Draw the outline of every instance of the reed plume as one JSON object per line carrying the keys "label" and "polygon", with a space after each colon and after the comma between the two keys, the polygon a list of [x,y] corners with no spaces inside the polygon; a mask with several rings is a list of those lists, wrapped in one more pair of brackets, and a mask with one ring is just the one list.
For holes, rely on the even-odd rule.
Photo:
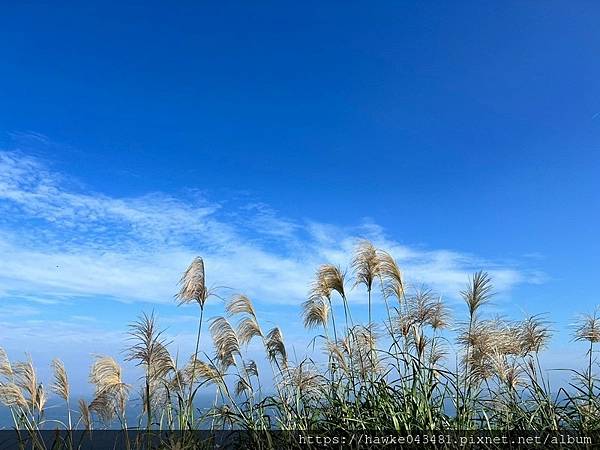
{"label": "reed plume", "polygon": [[307,300],[302,303],[302,315],[305,328],[312,328],[322,326],[325,330],[327,326],[330,308],[327,302],[320,296],[312,294]]}
{"label": "reed plume", "polygon": [[409,314],[400,314],[402,313],[396,315],[395,319],[392,323],[392,331],[405,339],[408,338],[412,330],[415,325],[415,321],[413,315]]}
{"label": "reed plume", "polygon": [[144,411],[146,412],[147,428],[151,427],[152,419],[152,411],[153,397],[160,388],[160,381],[169,371],[173,369],[173,363],[166,347],[167,343],[162,338],[163,331],[158,329],[154,312],[149,315],[144,313],[139,317],[137,321],[129,325],[129,340],[133,341],[133,345],[129,348],[125,359],[129,361],[136,361],[136,365],[143,366],[145,373],[144,379],[145,383],[143,395],[144,405]]}
{"label": "reed plume", "polygon": [[256,319],[256,313],[253,305],[251,300],[247,296],[239,294],[233,297],[226,305],[226,310],[229,316],[240,314],[248,314]]}
{"label": "reed plume", "polygon": [[352,342],[351,347],[353,350],[352,354],[353,366],[354,368],[358,367],[360,376],[364,379],[368,376],[375,374],[380,370],[379,360],[375,350],[376,346],[377,335],[373,329],[373,323],[369,326],[358,326],[353,329],[350,335]]}
{"label": "reed plume", "polygon": [[92,419],[91,414],[88,403],[83,399],[79,399],[78,404],[79,405],[80,419],[83,424],[85,430],[91,430],[92,426]]}
{"label": "reed plume", "polygon": [[487,273],[480,270],[473,275],[467,288],[460,293],[469,308],[469,314],[471,318],[475,317],[476,313],[481,306],[488,302],[493,295],[491,279]]}
{"label": "reed plume", "polygon": [[28,412],[30,410],[29,406],[30,404],[24,396],[21,388],[14,383],[5,383],[0,385],[0,402],[8,407],[18,407]]}
{"label": "reed plume", "polygon": [[220,363],[221,368],[225,371],[229,367],[235,364],[235,355],[240,355],[240,344],[236,333],[227,320],[222,317],[213,318],[209,328],[212,335],[214,345],[216,352],[216,358]]}
{"label": "reed plume", "polygon": [[[346,312],[346,303],[344,289],[344,275],[338,267],[328,264],[320,266],[316,272],[307,300],[303,304],[303,315],[305,327],[310,328],[321,325],[326,333],[329,316],[331,317],[334,336],[334,340],[337,341],[337,330],[334,312],[332,306],[331,296],[333,291],[337,291],[343,300]],[[347,323],[347,313],[346,316],[346,325]]]}
{"label": "reed plume", "polygon": [[222,375],[218,368],[211,363],[207,363],[201,360],[194,361],[193,355],[189,363],[183,370],[183,375],[185,378],[187,383],[192,384],[197,380],[203,381],[214,382],[222,379]]}
{"label": "reed plume", "polygon": [[348,365],[346,361],[346,357],[344,353],[344,349],[347,348],[345,342],[341,344],[329,341],[327,341],[325,349],[327,354],[333,361],[336,367],[341,368],[344,372],[348,373]]}
{"label": "reed plume", "polygon": [[422,326],[432,322],[436,313],[437,297],[430,289],[420,289],[415,292],[415,294],[408,299],[409,313],[412,317],[414,323]]}
{"label": "reed plume", "polygon": [[273,362],[277,364],[280,369],[287,368],[287,354],[286,349],[284,343],[282,331],[277,327],[270,330],[266,337],[265,344],[266,349],[268,358]]}
{"label": "reed plume", "polygon": [[377,251],[371,242],[365,240],[365,241],[360,242],[355,252],[351,265],[355,272],[355,286],[362,284],[365,286],[368,292],[369,322],[371,322],[371,293],[374,280],[381,272],[380,261]]}
{"label": "reed plume", "polygon": [[63,363],[60,359],[54,358],[52,364],[54,375],[54,381],[51,386],[51,390],[64,400],[66,404],[68,419],[68,426],[70,430],[72,427],[71,413],[70,406],[70,402],[69,398],[70,394],[70,388],[67,373]]}
{"label": "reed plume", "polygon": [[431,305],[431,310],[427,322],[433,330],[440,330],[448,327],[450,323],[451,317],[449,312],[447,308],[440,298]]}
{"label": "reed plume", "polygon": [[318,268],[315,279],[316,279],[313,288],[320,290],[319,294],[328,298],[331,296],[332,291],[336,292],[343,298],[345,298],[345,287],[344,289],[345,276],[340,267],[330,264],[323,264]]}
{"label": "reed plume", "polygon": [[252,391],[252,387],[251,385],[245,378],[240,376],[237,381],[235,387],[235,396],[239,396],[243,393],[250,394]]}
{"label": "reed plume", "polygon": [[124,414],[130,386],[123,382],[122,377],[122,370],[118,363],[111,357],[105,356],[97,356],[92,366],[90,373],[90,382],[95,385],[95,395],[89,407],[90,410],[96,412],[104,422],[109,423],[117,413],[120,420],[124,420]]}
{"label": "reed plume", "polygon": [[[372,322],[372,288],[374,280],[381,274],[380,258],[376,249],[371,242],[365,240],[360,242],[355,252],[351,265],[355,272],[355,286],[362,284],[366,287],[368,295],[368,321],[370,326]],[[373,351],[368,353],[372,355]]]}
{"label": "reed plume", "polygon": [[249,316],[241,319],[238,323],[237,330],[237,334],[240,345],[246,345],[255,337],[263,337],[263,333],[255,317],[256,316]]}
{"label": "reed plume", "polygon": [[237,325],[237,338],[240,345],[248,345],[251,340],[255,337],[263,337],[263,333],[257,319],[257,315],[251,300],[247,296],[239,294],[233,297],[227,302],[225,309],[229,316],[239,315],[243,315]]}
{"label": "reed plume", "polygon": [[315,367],[307,368],[307,361],[304,361],[297,366],[287,369],[283,384],[285,388],[296,390],[304,396],[311,397],[317,397],[322,393],[325,379],[313,368]]}
{"label": "reed plume", "polygon": [[[179,305],[187,303],[195,302],[199,305],[200,311],[196,340],[195,350],[193,356],[193,364],[197,361],[200,343],[200,339],[202,328],[205,302],[212,293],[207,287],[206,282],[204,260],[200,257],[196,257],[189,266],[182,276],[179,283],[181,287],[179,292],[176,296],[179,300]],[[187,418],[189,427],[192,427],[193,417],[193,403],[194,391],[192,382],[189,387],[189,393],[187,401]],[[192,373],[191,380],[195,379],[194,372],[195,366],[192,365]]]}
{"label": "reed plume", "polygon": [[440,362],[446,358],[448,353],[444,345],[440,343],[440,341],[436,339],[433,339],[430,348],[429,361],[432,367],[438,366]]}
{"label": "reed plume", "polygon": [[245,367],[245,371],[248,375],[249,376],[254,376],[258,378],[259,374],[257,365],[255,361],[254,360],[250,360],[246,362]]}
{"label": "reed plume", "polygon": [[400,303],[404,300],[405,292],[405,288],[402,273],[394,258],[388,253],[382,250],[378,250],[378,269],[383,282],[383,292],[385,297],[396,297]]}
{"label": "reed plume", "polygon": [[594,387],[595,383],[593,374],[594,356],[594,344],[600,343],[600,307],[597,307],[595,311],[591,314],[581,315],[575,324],[575,328],[573,337],[575,341],[585,341],[589,342],[588,355],[588,362],[587,373],[582,377],[585,382],[587,389],[587,403],[582,406],[588,410],[587,416],[591,416],[590,412],[596,413],[598,406],[594,400],[596,395]]}
{"label": "reed plume", "polygon": [[8,378],[12,378],[14,374],[13,371],[12,366],[9,359],[7,354],[4,349],[0,346],[0,375],[4,375],[3,376]]}
{"label": "reed plume", "polygon": [[54,373],[54,382],[51,387],[51,390],[64,400],[67,401],[69,400],[70,390],[67,374],[65,367],[61,360],[56,358],[52,360],[52,365]]}
{"label": "reed plume", "polygon": [[586,341],[592,344],[600,342],[600,309],[596,309],[592,314],[581,315],[575,324],[575,329],[573,335],[575,341]]}
{"label": "reed plume", "polygon": [[379,256],[376,249],[371,242],[364,240],[359,243],[355,252],[351,265],[355,272],[355,285],[363,284],[368,289],[366,290],[371,291],[373,283],[376,278],[380,273],[381,268]]}
{"label": "reed plume", "polygon": [[548,326],[546,321],[542,320],[540,316],[530,316],[521,323],[519,327],[519,335],[522,351],[524,354],[528,354],[532,352],[537,353],[546,348],[551,338],[552,334]]}
{"label": "reed plume", "polygon": [[209,295],[209,291],[206,286],[204,260],[200,257],[196,257],[188,267],[182,276],[179,283],[181,287],[177,297],[180,304],[195,302],[199,304],[202,309]]}
{"label": "reed plume", "polygon": [[116,412],[114,398],[106,392],[101,392],[96,394],[90,404],[88,409],[90,413],[93,412],[99,417],[101,421],[107,425],[111,423],[114,420]]}
{"label": "reed plume", "polygon": [[[321,294],[328,300],[330,308],[331,306],[331,293],[336,291],[341,298],[343,303],[346,329],[349,329],[352,322],[351,314],[346,295],[345,288],[345,280],[346,274],[340,267],[330,264],[322,264],[319,268],[316,275],[316,280],[313,284],[313,291],[315,287],[322,290]],[[335,340],[337,340],[337,332],[335,326],[335,318],[332,310],[331,316],[334,327]],[[316,294],[319,292],[314,292],[312,293]]]}
{"label": "reed plume", "polygon": [[25,362],[17,362],[13,367],[15,384],[25,392],[27,393],[30,407],[32,411],[37,410],[40,415],[43,411],[46,399],[44,390],[38,382],[36,372],[31,359]]}
{"label": "reed plume", "polygon": [[504,354],[498,352],[494,352],[491,357],[492,365],[495,374],[498,378],[500,382],[504,383],[510,390],[514,390],[519,386],[525,383],[522,377],[523,369],[513,360],[509,362]]}

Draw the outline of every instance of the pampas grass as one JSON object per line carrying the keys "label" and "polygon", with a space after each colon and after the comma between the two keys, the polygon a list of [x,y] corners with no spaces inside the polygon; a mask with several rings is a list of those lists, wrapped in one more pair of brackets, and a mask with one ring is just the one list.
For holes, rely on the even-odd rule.
{"label": "pampas grass", "polygon": [[[210,343],[200,343],[206,301],[216,292],[206,286],[205,260],[196,257],[181,277],[178,304],[197,304],[200,310],[194,353],[185,356],[181,367],[173,355],[154,314],[143,314],[130,325],[128,346],[125,357],[143,369],[141,393],[134,395],[131,387],[123,381],[123,368],[110,356],[96,356],[89,374],[95,392],[92,401],[78,400],[79,418],[74,426],[88,430],[119,427],[127,431],[126,406],[140,404],[139,424],[150,435],[151,430],[232,429],[262,431],[274,428],[339,433],[355,430],[393,429],[401,433],[422,430],[595,430],[600,429],[600,391],[595,366],[595,347],[600,341],[600,316],[598,311],[580,317],[573,327],[573,341],[587,343],[587,367],[579,371],[572,368],[573,381],[567,388],[552,388],[538,357],[548,347],[553,333],[545,316],[535,315],[519,320],[491,316],[486,308],[494,293],[492,278],[484,271],[474,273],[461,293],[465,307],[452,315],[440,296],[425,287],[416,288],[406,282],[403,272],[392,255],[363,240],[351,257],[352,278],[340,266],[321,264],[308,287],[307,299],[299,307],[299,316],[307,330],[306,347],[318,348],[316,355],[298,358],[295,351],[288,353],[281,328],[274,326],[266,333],[260,314],[249,297],[239,293],[226,301],[223,314],[209,320]],[[45,416],[47,395],[31,360],[13,363],[0,347],[0,400],[12,413],[15,427],[33,433],[46,426]],[[70,418],[63,428],[72,429],[70,404],[71,388],[67,372],[61,360],[52,361],[54,379],[49,389],[66,405]],[[367,289],[368,319],[353,322],[346,284]],[[201,410],[194,401],[199,392],[215,395],[211,406]],[[254,358],[261,355],[251,343],[261,343],[271,374],[264,371]],[[345,323],[335,323],[336,308],[344,306]],[[187,437],[179,445],[190,449],[196,444]],[[372,314],[376,304],[379,321]]]}

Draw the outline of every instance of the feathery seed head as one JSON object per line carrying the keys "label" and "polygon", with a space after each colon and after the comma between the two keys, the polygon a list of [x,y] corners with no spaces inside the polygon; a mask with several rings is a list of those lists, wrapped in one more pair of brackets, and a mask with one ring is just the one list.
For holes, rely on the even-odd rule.
{"label": "feathery seed head", "polygon": [[236,381],[235,390],[235,396],[239,396],[243,393],[250,394],[252,391],[252,387],[250,383],[244,378],[243,377],[239,377],[237,383]]}
{"label": "feathery seed head", "polygon": [[24,362],[17,362],[14,366],[14,377],[16,385],[28,394],[29,398],[28,399],[30,407],[35,409],[39,404],[38,398],[39,388],[36,372],[31,360]]}
{"label": "feathery seed head", "polygon": [[64,365],[61,360],[56,358],[52,361],[52,365],[54,373],[54,382],[51,387],[51,390],[67,402],[69,398],[70,391],[67,373],[65,369]]}
{"label": "feathery seed head", "polygon": [[444,303],[442,301],[440,297],[438,300],[432,304],[427,323],[435,330],[446,328],[449,324],[450,320],[450,314]]}
{"label": "feathery seed head", "polygon": [[237,314],[246,313],[250,315],[256,319],[256,313],[252,303],[250,299],[246,296],[241,294],[235,296],[227,303],[226,308],[227,313],[231,316]]}
{"label": "feathery seed head", "polygon": [[600,308],[598,308],[591,314],[587,314],[580,316],[578,320],[575,324],[574,339],[576,341],[587,341],[593,344],[600,342]]}
{"label": "feathery seed head", "polygon": [[397,298],[401,302],[403,301],[405,293],[405,288],[402,273],[394,258],[388,253],[382,250],[378,250],[378,262],[379,272],[382,278],[383,284],[383,293],[386,297],[393,296]]}
{"label": "feathery seed head", "polygon": [[246,345],[255,337],[263,337],[262,331],[259,325],[254,316],[248,316],[241,319],[238,324],[237,330],[237,334],[240,345]]}
{"label": "feathery seed head", "polygon": [[283,335],[281,331],[278,327],[275,327],[267,334],[265,342],[266,351],[268,356],[271,361],[276,363],[282,368],[287,368],[287,354],[286,349],[284,344]]}
{"label": "feathery seed head", "polygon": [[351,265],[355,272],[356,279],[355,286],[363,283],[369,292],[372,288],[373,282],[380,273],[380,268],[379,259],[377,251],[371,242],[365,240],[360,242],[357,248]]}
{"label": "feathery seed head", "polygon": [[211,323],[209,328],[211,333],[216,353],[216,358],[220,363],[223,370],[235,364],[235,354],[240,355],[240,344],[237,336],[234,330],[226,319],[222,317],[216,317]]}
{"label": "feathery seed head", "polygon": [[4,384],[0,384],[0,402],[4,405],[8,407],[18,407],[23,409],[29,412],[29,403],[24,396],[21,388],[14,383],[8,383]]}
{"label": "feathery seed head", "polygon": [[113,418],[117,410],[121,416],[124,414],[129,393],[130,386],[126,384],[122,381],[122,371],[120,366],[112,357],[104,356],[97,356],[92,366],[90,374],[90,382],[95,385],[95,396],[89,407],[90,410],[98,414],[104,422],[109,423]]}
{"label": "feathery seed head", "polygon": [[181,278],[179,283],[181,287],[177,297],[180,304],[195,302],[199,304],[202,309],[209,295],[209,291],[206,286],[204,263],[202,257],[196,257],[184,273]]}
{"label": "feathery seed head", "polygon": [[197,359],[192,355],[189,362],[183,371],[183,376],[186,380],[187,384],[194,384],[197,380],[210,382],[212,383],[218,380],[222,380],[223,377],[218,368],[213,365]]}
{"label": "feathery seed head", "polygon": [[312,293],[330,299],[332,291],[336,291],[341,297],[345,298],[345,292],[344,283],[345,275],[339,267],[329,264],[325,264],[320,266],[316,273],[315,280]]}
{"label": "feathery seed head", "polygon": [[129,326],[130,330],[129,334],[133,344],[129,349],[126,360],[130,361],[137,360],[137,365],[141,365],[145,367],[151,383],[154,383],[158,378],[163,377],[169,372],[174,369],[174,363],[170,355],[166,346],[169,344],[162,339],[163,331],[159,331],[154,313],[149,316],[143,313],[138,320]]}
{"label": "feathery seed head", "polygon": [[246,362],[245,367],[245,371],[248,376],[248,377],[253,376],[258,377],[259,375],[257,365],[255,361],[254,360],[250,360]]}
{"label": "feathery seed head", "polygon": [[539,316],[530,316],[521,323],[519,327],[520,338],[523,354],[527,354],[531,352],[538,352],[547,346],[552,334],[546,322],[542,320]]}
{"label": "feathery seed head", "polygon": [[5,351],[1,346],[0,349],[0,375],[2,375],[8,378],[12,377],[13,375],[13,370],[9,359],[8,356]]}
{"label": "feathery seed head", "polygon": [[304,326],[309,329],[320,326],[326,327],[328,322],[329,312],[329,305],[322,296],[312,295],[302,304],[302,311]]}
{"label": "feathery seed head", "polygon": [[80,417],[81,415],[81,421],[83,425],[86,430],[91,430],[92,421],[91,414],[88,403],[83,399],[79,399],[78,403],[79,407]]}
{"label": "feathery seed head", "polygon": [[489,301],[493,294],[491,279],[486,272],[481,271],[475,273],[472,277],[468,286],[465,290],[461,291],[461,295],[467,304],[469,309],[470,317],[474,317],[476,313],[481,306]]}

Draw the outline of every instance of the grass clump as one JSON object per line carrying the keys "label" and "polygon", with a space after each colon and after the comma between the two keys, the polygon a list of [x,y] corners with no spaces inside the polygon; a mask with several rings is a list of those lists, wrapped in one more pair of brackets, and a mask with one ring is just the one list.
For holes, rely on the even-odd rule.
{"label": "grass clump", "polygon": [[[119,429],[125,432],[135,430],[147,433],[148,441],[136,441],[138,445],[152,446],[151,436],[155,431],[244,430],[258,433],[275,430],[342,434],[359,430],[392,430],[400,432],[453,430],[457,432],[509,430],[599,430],[600,424],[599,384],[595,372],[595,347],[600,341],[600,317],[598,312],[580,318],[574,328],[573,339],[588,343],[587,368],[572,371],[572,381],[568,386],[553,389],[538,357],[548,345],[552,333],[545,317],[537,314],[519,321],[487,316],[484,311],[494,294],[491,276],[484,272],[474,273],[461,293],[466,308],[463,320],[453,320],[443,300],[430,289],[409,286],[393,256],[365,241],[359,244],[351,261],[352,277],[336,265],[324,264],[318,268],[300,312],[305,327],[315,333],[309,344],[323,352],[324,357],[290,358],[280,327],[265,328],[252,302],[246,295],[236,295],[226,301],[223,315],[205,321],[205,304],[219,289],[207,287],[204,260],[197,257],[183,274],[176,298],[180,304],[198,304],[199,311],[194,353],[182,363],[172,355],[154,314],[142,316],[130,326],[127,360],[133,361],[144,370],[139,396],[123,380],[121,366],[110,356],[98,356],[91,367],[90,382],[95,386],[93,401],[77,400],[78,411],[73,410],[67,372],[61,361],[53,360],[54,381],[50,388],[64,403],[69,414],[66,423],[45,419],[46,391],[38,379],[32,361],[12,363],[0,348],[0,401],[11,411],[15,429],[23,430],[34,436],[43,429],[84,430]],[[355,320],[347,295],[351,288],[365,293],[368,312],[367,321]],[[259,373],[262,366],[249,357],[247,347],[254,341],[263,347],[267,373]],[[137,424],[127,424],[126,407],[133,395],[140,399],[141,408]],[[212,400],[210,407],[197,409],[198,392],[210,393]],[[200,338],[205,325],[211,333],[213,354]],[[383,305],[382,320],[374,321],[374,305]],[[263,438],[249,444],[268,447],[274,443]],[[72,447],[75,441],[64,441]]]}

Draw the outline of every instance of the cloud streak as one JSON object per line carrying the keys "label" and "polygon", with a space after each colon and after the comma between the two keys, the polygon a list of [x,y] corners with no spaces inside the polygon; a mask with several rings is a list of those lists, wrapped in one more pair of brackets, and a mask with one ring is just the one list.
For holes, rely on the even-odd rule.
{"label": "cloud streak", "polygon": [[382,229],[370,221],[354,227],[343,228],[336,225],[294,220],[279,216],[265,204],[240,205],[235,211],[224,211],[220,204],[200,198],[177,198],[159,192],[131,198],[118,198],[71,187],[66,176],[51,170],[40,160],[14,152],[0,152],[0,210],[4,217],[0,225],[0,295],[36,298],[40,301],[72,297],[102,297],[129,302],[140,301],[162,303],[171,302],[180,273],[196,254],[201,254],[207,262],[209,281],[243,291],[261,303],[298,305],[304,297],[314,269],[319,263],[330,262],[347,266],[349,255],[359,237],[366,237],[389,250],[398,260],[410,280],[428,285],[448,296],[454,295],[465,283],[468,273],[479,268],[491,270],[499,291],[508,291],[516,284],[527,281],[522,271],[483,260],[475,256],[447,250],[426,250],[402,245],[386,237]]}

